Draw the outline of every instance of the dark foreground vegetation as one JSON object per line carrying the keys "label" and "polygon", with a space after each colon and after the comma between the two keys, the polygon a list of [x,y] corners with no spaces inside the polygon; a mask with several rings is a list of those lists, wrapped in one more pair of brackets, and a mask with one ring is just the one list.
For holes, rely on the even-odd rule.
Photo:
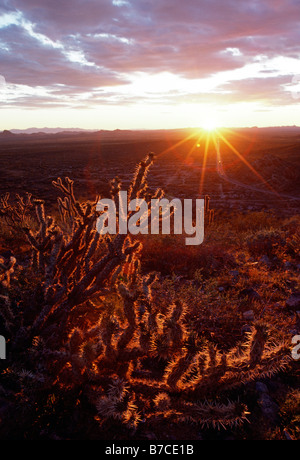
{"label": "dark foreground vegetation", "polygon": [[[299,331],[299,215],[279,219],[271,211],[224,213],[220,210],[207,220],[205,243],[199,246],[186,247],[182,236],[132,236],[118,234],[114,237],[102,236],[95,229],[97,196],[93,202],[76,199],[76,184],[67,178],[52,183],[58,193],[57,209],[48,216],[47,203],[28,194],[13,198],[7,194],[1,199],[0,333],[7,340],[7,358],[0,361],[0,439],[103,439],[107,440],[298,439],[300,434],[299,419],[300,408],[299,363],[291,358],[291,340]],[[154,162],[151,154],[138,165],[128,191],[129,198],[150,198],[146,176]],[[111,194],[116,200],[122,183],[117,179],[111,183]],[[151,197],[163,196],[159,188]]]}

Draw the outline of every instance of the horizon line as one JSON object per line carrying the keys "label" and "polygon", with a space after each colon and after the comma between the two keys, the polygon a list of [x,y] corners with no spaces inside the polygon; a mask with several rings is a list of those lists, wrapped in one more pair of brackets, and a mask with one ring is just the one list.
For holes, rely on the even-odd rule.
{"label": "horizon line", "polygon": [[[201,129],[206,130],[201,126],[192,126],[168,128],[109,128],[92,128],[70,127],[64,127],[58,126],[54,127],[48,126],[39,127],[35,126],[31,126],[26,128],[15,128],[17,127],[7,129],[7,128],[2,129],[2,133],[6,131],[12,132],[13,131],[21,131],[38,130],[42,131],[46,129],[49,130],[63,130],[82,131],[91,132],[108,131],[112,132],[117,131],[157,131],[186,130],[190,129],[201,130]],[[259,129],[282,128],[300,128],[300,125],[266,125],[262,126],[252,125],[246,126],[216,126],[215,130],[230,129]]]}

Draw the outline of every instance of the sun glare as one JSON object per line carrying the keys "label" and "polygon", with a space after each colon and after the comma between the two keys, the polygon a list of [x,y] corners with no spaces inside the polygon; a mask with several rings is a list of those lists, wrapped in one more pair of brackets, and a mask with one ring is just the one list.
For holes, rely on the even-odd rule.
{"label": "sun glare", "polygon": [[211,132],[216,130],[217,129],[217,125],[215,121],[213,120],[206,120],[208,121],[204,121],[206,122],[202,124],[202,129],[203,129],[208,132]]}

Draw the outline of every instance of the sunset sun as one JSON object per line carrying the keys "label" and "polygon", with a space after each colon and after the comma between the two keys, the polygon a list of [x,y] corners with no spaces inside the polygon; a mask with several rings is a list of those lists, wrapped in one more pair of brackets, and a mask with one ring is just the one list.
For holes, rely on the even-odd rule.
{"label": "sunset sun", "polygon": [[218,126],[216,121],[212,119],[209,119],[204,122],[201,127],[203,127],[201,128],[207,132],[212,132],[216,130]]}

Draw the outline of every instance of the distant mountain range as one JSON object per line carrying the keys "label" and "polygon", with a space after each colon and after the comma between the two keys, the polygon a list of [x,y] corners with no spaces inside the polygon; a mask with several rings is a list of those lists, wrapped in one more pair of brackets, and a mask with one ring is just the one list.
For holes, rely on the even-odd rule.
{"label": "distant mountain range", "polygon": [[[160,136],[161,130],[145,131],[139,130],[136,131],[132,130],[122,130],[118,129],[114,130],[91,130],[76,128],[31,128],[23,130],[17,129],[5,130],[0,133],[0,141],[18,141],[22,142],[26,140],[42,139],[53,139],[57,138],[61,139],[63,138],[67,140],[80,138],[83,139],[95,139],[108,140],[133,139],[140,138],[145,135],[146,131],[151,136]],[[176,132],[181,130],[172,130]]]}
{"label": "distant mountain range", "polygon": [[77,133],[84,132],[94,132],[98,130],[83,129],[79,128],[49,128],[45,127],[43,128],[37,128],[17,129],[11,129],[10,132],[14,134],[36,134],[40,133],[51,134],[55,134],[63,132],[67,132],[71,133],[73,132]]}
{"label": "distant mountain range", "polygon": [[[122,130],[118,129],[112,130],[93,130],[78,128],[46,128],[13,129],[0,132],[0,140],[4,142],[7,141],[22,141],[34,139],[48,139],[63,138],[67,140],[80,138],[85,139],[98,139],[111,141],[143,139],[146,135],[152,139],[158,139],[167,134],[176,136],[189,135],[199,128],[164,129],[140,130]],[[289,126],[267,127],[263,128],[254,126],[247,128],[231,128],[232,131],[243,132],[251,132],[255,131],[272,135],[281,134],[292,134],[298,136],[300,135],[300,126]]]}
{"label": "distant mountain range", "polygon": [[[149,130],[125,130],[116,129],[114,130],[88,129],[76,128],[46,128],[48,127],[41,128],[31,127],[33,128],[21,129],[12,129],[3,131],[3,133],[22,134],[47,134],[70,133],[106,133],[117,133],[115,134],[134,132],[147,131]],[[284,129],[288,130],[299,129],[300,127],[295,125],[293,126],[284,126],[262,127],[259,128],[255,126],[247,128],[230,128],[239,130],[242,129],[254,129],[267,130]],[[174,129],[170,129],[170,131],[178,131],[188,129],[198,129],[196,128],[191,127],[191,128]],[[164,131],[164,129],[153,129],[152,131]]]}

